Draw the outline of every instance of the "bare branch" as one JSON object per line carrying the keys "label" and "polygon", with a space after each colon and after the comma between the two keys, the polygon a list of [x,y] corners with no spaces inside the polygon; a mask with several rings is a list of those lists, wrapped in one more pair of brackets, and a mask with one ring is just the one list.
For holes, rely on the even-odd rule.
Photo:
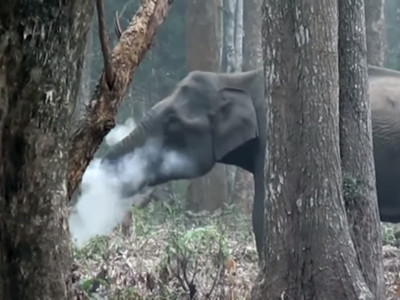
{"label": "bare branch", "polygon": [[117,37],[119,40],[122,34],[122,30],[123,32],[121,25],[120,26],[119,15],[124,15],[123,14],[126,9],[129,2],[126,2],[122,9],[120,14],[116,10],[115,17],[115,24],[114,29]]}
{"label": "bare branch", "polygon": [[191,281],[189,282],[193,283],[195,279],[195,277],[200,270],[199,268],[198,270],[198,265],[199,261],[197,258],[195,262],[194,270]]}
{"label": "bare branch", "polygon": [[104,137],[115,125],[115,116],[131,82],[133,74],[149,48],[155,35],[157,28],[163,23],[171,5],[174,0],[144,0],[142,5],[132,19],[128,27],[124,31],[117,44],[114,48],[111,57],[111,66],[115,76],[112,89],[108,87],[104,72],[101,76],[95,92],[88,104],[84,117],[80,122],[72,135],[71,147],[69,153],[68,188],[69,198],[80,183],[82,176],[94,154]]}
{"label": "bare branch", "polygon": [[[209,298],[212,294],[215,288],[218,281],[218,279],[220,279],[221,274],[223,270],[222,266],[221,268],[220,266],[217,272],[216,276],[213,280],[213,282],[211,288],[206,294],[206,298]],[[211,274],[210,277],[212,278]]]}
{"label": "bare branch", "polygon": [[118,39],[119,40],[122,34],[122,31],[121,26],[119,20],[119,16],[118,11],[116,11],[115,16],[115,25],[114,27],[115,33]]}
{"label": "bare branch", "polygon": [[189,288],[187,287],[185,282],[180,275],[180,267],[178,259],[176,265],[176,270],[174,269],[172,265],[171,266],[170,270],[173,276],[175,276],[175,278],[177,278],[181,286],[186,292],[189,291]]}
{"label": "bare branch", "polygon": [[187,274],[188,264],[188,259],[187,257],[183,255],[183,257],[179,259],[181,270],[182,268],[182,273],[184,277],[185,283],[186,281],[187,286],[190,286],[191,280],[190,282],[189,278]]}
{"label": "bare branch", "polygon": [[106,82],[108,85],[109,89],[111,89],[113,85],[115,77],[113,72],[111,60],[111,52],[109,42],[109,38],[107,34],[105,22],[104,9],[104,5],[103,0],[96,0],[97,11],[98,13],[99,31],[99,35],[102,52],[104,61],[104,65]]}

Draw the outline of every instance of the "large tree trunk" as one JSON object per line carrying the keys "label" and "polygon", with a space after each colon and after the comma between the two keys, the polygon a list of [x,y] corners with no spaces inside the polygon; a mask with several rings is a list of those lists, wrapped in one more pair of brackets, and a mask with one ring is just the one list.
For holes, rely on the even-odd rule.
{"label": "large tree trunk", "polygon": [[[221,64],[221,55],[222,33],[221,21],[222,13],[222,0],[210,1],[200,1],[192,0],[187,2],[187,62],[190,70],[219,71]],[[195,211],[206,210],[214,210],[222,207],[227,197],[227,184],[225,167],[221,164],[217,164],[208,174],[199,178],[190,181],[187,197],[188,208]]]}
{"label": "large tree trunk", "polygon": [[252,299],[374,299],[368,289],[359,268],[355,251],[350,237],[342,193],[339,140],[338,74],[337,61],[338,48],[337,37],[337,2],[329,0],[263,0],[263,49],[268,109],[266,173],[266,224],[264,261]]}
{"label": "large tree trunk", "polygon": [[385,46],[386,38],[385,25],[384,8],[385,0],[365,0],[365,10],[366,32],[367,47],[368,53],[367,52],[368,63],[374,65],[379,66],[383,66],[385,61]]}
{"label": "large tree trunk", "polygon": [[351,234],[360,266],[367,284],[375,299],[384,299],[384,288],[382,254],[382,242],[376,190],[375,172],[373,156],[372,131],[370,105],[368,94],[368,86],[364,8],[364,0],[339,0],[339,35],[340,113],[340,144],[342,167],[344,197]]}
{"label": "large tree trunk", "polygon": [[93,1],[56,1],[43,3],[36,1],[21,3],[16,7],[9,1],[2,1],[0,5],[0,38],[2,45],[0,49],[0,115],[1,131],[0,216],[0,300],[13,299],[69,299],[71,281],[70,276],[70,242],[67,223],[67,175],[69,132],[70,120],[78,93],[87,34],[93,11]]}

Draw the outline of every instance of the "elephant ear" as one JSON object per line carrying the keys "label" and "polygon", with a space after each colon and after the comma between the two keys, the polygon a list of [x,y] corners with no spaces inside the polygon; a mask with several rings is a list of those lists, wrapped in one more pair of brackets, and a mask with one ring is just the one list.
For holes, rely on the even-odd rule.
{"label": "elephant ear", "polygon": [[252,99],[247,93],[239,89],[231,88],[225,88],[220,91],[221,101],[215,114],[214,125],[214,153],[217,161],[221,160],[225,155],[250,140],[258,136],[257,118]]}

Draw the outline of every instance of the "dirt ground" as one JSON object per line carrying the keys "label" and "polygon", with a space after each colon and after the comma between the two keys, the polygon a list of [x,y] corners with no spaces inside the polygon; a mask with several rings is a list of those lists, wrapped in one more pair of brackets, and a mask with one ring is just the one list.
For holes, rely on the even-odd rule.
{"label": "dirt ground", "polygon": [[[126,237],[117,228],[110,237],[93,239],[85,248],[74,251],[73,277],[75,288],[75,299],[233,299],[237,300],[248,299],[251,288],[257,275],[257,256],[249,217],[230,209],[212,214],[194,215],[189,216],[178,209],[156,203],[143,210],[135,210],[134,215],[134,223],[131,231]],[[387,300],[400,299],[400,226],[384,224],[384,260]]]}

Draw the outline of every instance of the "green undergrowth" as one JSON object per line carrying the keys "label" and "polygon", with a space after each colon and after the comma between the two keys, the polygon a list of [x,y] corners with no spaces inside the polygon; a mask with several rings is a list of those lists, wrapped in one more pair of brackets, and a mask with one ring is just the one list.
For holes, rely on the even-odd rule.
{"label": "green undergrowth", "polygon": [[387,245],[396,246],[396,247],[400,246],[399,239],[400,241],[400,224],[384,223],[382,225],[382,233],[383,245]]}

